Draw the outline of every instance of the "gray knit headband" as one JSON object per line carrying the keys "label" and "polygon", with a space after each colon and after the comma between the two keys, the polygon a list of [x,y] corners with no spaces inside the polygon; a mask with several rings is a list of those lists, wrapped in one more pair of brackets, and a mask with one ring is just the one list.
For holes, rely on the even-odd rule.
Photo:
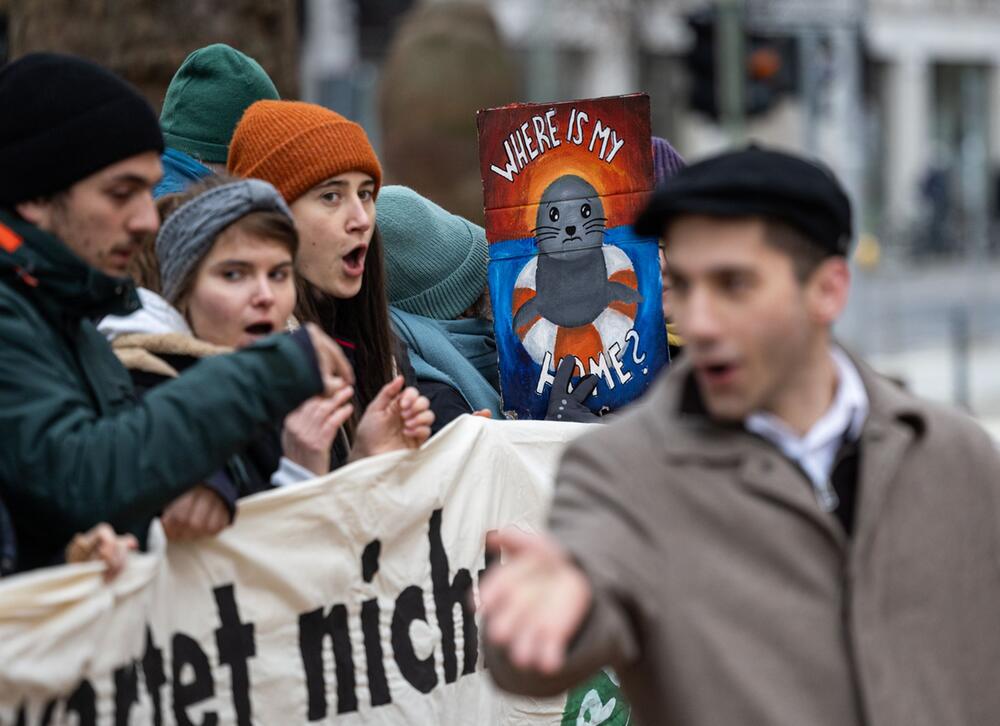
{"label": "gray knit headband", "polygon": [[293,222],[291,211],[278,191],[269,183],[256,179],[247,179],[212,188],[183,204],[167,217],[156,238],[155,249],[159,266],[163,297],[174,304],[181,285],[187,276],[210,250],[217,236],[228,226],[251,212],[260,211],[280,212]]}

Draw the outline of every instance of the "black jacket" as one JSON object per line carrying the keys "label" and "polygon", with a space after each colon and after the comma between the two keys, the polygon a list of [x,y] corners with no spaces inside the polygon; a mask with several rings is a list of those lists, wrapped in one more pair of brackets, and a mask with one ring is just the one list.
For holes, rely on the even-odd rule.
{"label": "black jacket", "polygon": [[[152,335],[125,335],[113,345],[128,370],[137,395],[142,398],[160,385],[185,375],[208,356],[220,354],[224,350],[204,343],[186,335],[178,334]],[[228,459],[224,466],[205,478],[204,484],[215,491],[226,502],[231,514],[235,514],[235,503],[238,498],[271,489],[271,475],[278,469],[281,456],[280,421],[259,426],[257,433],[250,443]],[[129,355],[142,350],[143,356]],[[119,347],[123,341],[129,347]]]}

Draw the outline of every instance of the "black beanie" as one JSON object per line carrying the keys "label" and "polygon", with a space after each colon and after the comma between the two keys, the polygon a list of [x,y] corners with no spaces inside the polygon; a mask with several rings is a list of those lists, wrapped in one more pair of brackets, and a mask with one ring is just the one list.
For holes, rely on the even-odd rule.
{"label": "black beanie", "polygon": [[5,206],[57,193],[109,165],[146,151],[163,152],[163,141],[156,115],[149,103],[129,84],[108,70],[92,62],[74,56],[50,53],[32,53],[0,68],[0,205]]}

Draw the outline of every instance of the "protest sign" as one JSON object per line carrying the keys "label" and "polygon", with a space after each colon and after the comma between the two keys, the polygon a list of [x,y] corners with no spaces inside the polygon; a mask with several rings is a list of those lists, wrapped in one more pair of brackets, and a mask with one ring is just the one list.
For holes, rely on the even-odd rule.
{"label": "protest sign", "polygon": [[499,359],[503,407],[520,418],[543,419],[558,363],[566,356],[575,358],[577,377],[594,372],[600,380],[588,404],[593,411],[613,410],[640,396],[668,360],[661,304],[661,281],[656,239],[636,237],[631,225],[646,201],[653,184],[648,95],[635,95],[543,105],[515,104],[478,113],[481,173],[483,180],[487,236],[490,246],[489,281]]}
{"label": "protest sign", "polygon": [[0,721],[1,725],[202,724],[206,726],[264,724],[559,724],[568,698],[519,700],[498,694],[486,672],[472,600],[486,564],[484,542],[487,532],[511,524],[534,530],[544,521],[557,462],[566,442],[588,427],[545,422],[512,423],[465,416],[417,450],[366,459],[315,481],[242,500],[236,524],[216,538],[170,545],[161,553],[133,556],[118,580],[104,584],[98,563],[50,568],[0,582]]}

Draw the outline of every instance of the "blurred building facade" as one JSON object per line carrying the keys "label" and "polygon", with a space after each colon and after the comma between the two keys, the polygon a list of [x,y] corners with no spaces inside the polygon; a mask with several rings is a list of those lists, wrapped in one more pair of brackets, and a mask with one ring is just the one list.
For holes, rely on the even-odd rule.
{"label": "blurred building facade", "polygon": [[882,198],[888,219],[895,225],[923,224],[925,237],[914,242],[935,252],[955,248],[969,253],[995,247],[997,207],[997,183],[1000,166],[1000,4],[991,0],[873,0],[865,25],[868,50],[875,72],[880,132],[874,151],[882,171],[881,184]]}
{"label": "blurred building facade", "polygon": [[[750,29],[795,41],[797,91],[745,124],[745,136],[823,157],[844,179],[861,209],[860,226],[902,254],[986,251],[996,247],[1000,166],[1000,3],[995,0],[739,0]],[[731,130],[689,108],[691,75],[684,59],[692,44],[689,17],[724,0],[466,0],[490,8],[521,69],[523,101],[542,101],[646,91],[652,96],[653,132],[668,138],[687,156],[695,159],[732,143]],[[379,69],[402,17],[413,8],[443,0],[305,0],[304,94],[360,119],[378,139],[376,100]]]}
{"label": "blurred building facade", "polygon": [[[651,95],[653,132],[671,140],[690,161],[744,137],[822,157],[843,178],[855,202],[865,255],[858,255],[850,305],[838,328],[838,337],[872,360],[879,369],[906,380],[916,393],[965,406],[1000,434],[1000,381],[994,374],[1000,355],[1000,284],[998,171],[1000,167],[1000,0],[466,0],[489,8],[520,69],[521,100],[542,102],[643,91]],[[302,65],[304,93],[362,122],[379,143],[378,80],[397,33],[413,9],[457,0],[304,0],[306,39]],[[733,3],[745,9],[748,32],[792,42],[795,88],[735,129],[692,108],[692,69],[689,55],[698,38],[689,21],[707,9]],[[459,61],[474,67],[482,58],[468,57]]]}

